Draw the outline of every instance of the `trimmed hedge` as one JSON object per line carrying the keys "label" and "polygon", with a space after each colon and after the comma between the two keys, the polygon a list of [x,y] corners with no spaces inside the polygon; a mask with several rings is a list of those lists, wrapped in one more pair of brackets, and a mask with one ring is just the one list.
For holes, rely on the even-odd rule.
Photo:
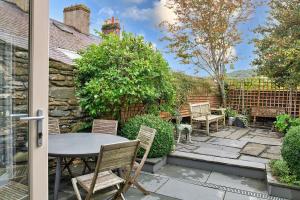
{"label": "trimmed hedge", "polygon": [[[162,157],[170,153],[173,147],[174,143],[174,127],[172,123],[162,120],[160,117],[152,115],[139,115],[141,116],[136,116],[128,120],[125,124],[121,132],[121,135],[131,140],[136,139],[137,136],[141,125],[144,125],[157,130],[157,132],[152,145],[151,149],[149,153],[148,158],[153,158]],[[139,151],[138,153],[138,157],[142,157],[144,152],[143,151]]]}
{"label": "trimmed hedge", "polygon": [[292,173],[296,175],[299,180],[300,176],[300,126],[295,126],[297,127],[292,127],[285,136],[284,139],[281,152],[283,158],[287,163]]}

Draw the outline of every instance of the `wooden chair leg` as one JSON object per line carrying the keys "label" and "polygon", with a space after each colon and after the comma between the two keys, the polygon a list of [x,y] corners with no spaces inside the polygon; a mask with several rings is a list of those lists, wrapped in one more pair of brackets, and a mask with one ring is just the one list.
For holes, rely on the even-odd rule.
{"label": "wooden chair leg", "polygon": [[149,195],[151,193],[148,191],[141,185],[136,181],[133,183],[137,188],[138,189],[145,195]]}
{"label": "wooden chair leg", "polygon": [[76,196],[78,200],[82,200],[80,193],[77,186],[77,182],[76,178],[73,178],[71,179],[72,183]]}
{"label": "wooden chair leg", "polygon": [[208,137],[210,135],[209,132],[209,123],[210,122],[206,121],[206,130]]}

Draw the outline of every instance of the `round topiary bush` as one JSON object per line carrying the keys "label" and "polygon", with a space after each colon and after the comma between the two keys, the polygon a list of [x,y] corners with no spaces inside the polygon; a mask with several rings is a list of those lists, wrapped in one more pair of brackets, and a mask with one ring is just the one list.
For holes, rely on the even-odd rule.
{"label": "round topiary bush", "polygon": [[[136,116],[127,121],[124,126],[121,132],[121,135],[131,140],[136,139],[137,136],[141,125],[144,125],[157,130],[156,135],[153,142],[151,149],[149,153],[148,158],[155,158],[164,156],[168,154],[172,150],[174,142],[174,136],[173,132],[174,128],[172,123],[162,120],[160,117],[152,115],[139,115],[141,116]],[[140,157],[142,157],[144,152],[139,150],[138,155]]]}
{"label": "round topiary bush", "polygon": [[297,127],[292,127],[288,132],[284,138],[284,139],[281,152],[282,154],[283,159],[286,161],[293,174],[295,174],[299,179],[300,177],[300,126],[295,126]]}

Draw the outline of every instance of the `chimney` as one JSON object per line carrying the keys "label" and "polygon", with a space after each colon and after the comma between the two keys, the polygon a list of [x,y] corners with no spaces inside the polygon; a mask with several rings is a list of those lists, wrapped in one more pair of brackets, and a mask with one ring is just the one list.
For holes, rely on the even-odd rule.
{"label": "chimney", "polygon": [[75,5],[68,7],[64,8],[64,22],[65,24],[73,27],[80,32],[88,35],[89,34],[90,16],[90,9],[86,6],[82,4],[77,4],[79,5]]}
{"label": "chimney", "polygon": [[29,10],[29,0],[6,0],[9,2],[16,4],[19,8],[25,12],[28,12]]}
{"label": "chimney", "polygon": [[104,24],[102,26],[102,32],[105,34],[116,33],[114,34],[120,35],[120,24],[119,20],[114,18],[113,16],[111,19],[109,19],[105,20]]}

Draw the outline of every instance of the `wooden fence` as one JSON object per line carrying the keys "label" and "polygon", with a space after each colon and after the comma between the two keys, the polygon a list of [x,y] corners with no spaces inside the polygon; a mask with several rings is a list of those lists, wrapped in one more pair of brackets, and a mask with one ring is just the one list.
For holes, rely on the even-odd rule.
{"label": "wooden fence", "polygon": [[228,85],[227,103],[228,107],[230,107],[239,111],[250,111],[254,107],[263,109],[270,108],[284,109],[286,113],[290,114],[293,116],[300,116],[300,93],[299,88],[295,90],[290,90],[289,88],[277,86],[274,82],[264,78],[251,78],[253,79],[240,80],[236,80],[232,79],[227,81]]}

